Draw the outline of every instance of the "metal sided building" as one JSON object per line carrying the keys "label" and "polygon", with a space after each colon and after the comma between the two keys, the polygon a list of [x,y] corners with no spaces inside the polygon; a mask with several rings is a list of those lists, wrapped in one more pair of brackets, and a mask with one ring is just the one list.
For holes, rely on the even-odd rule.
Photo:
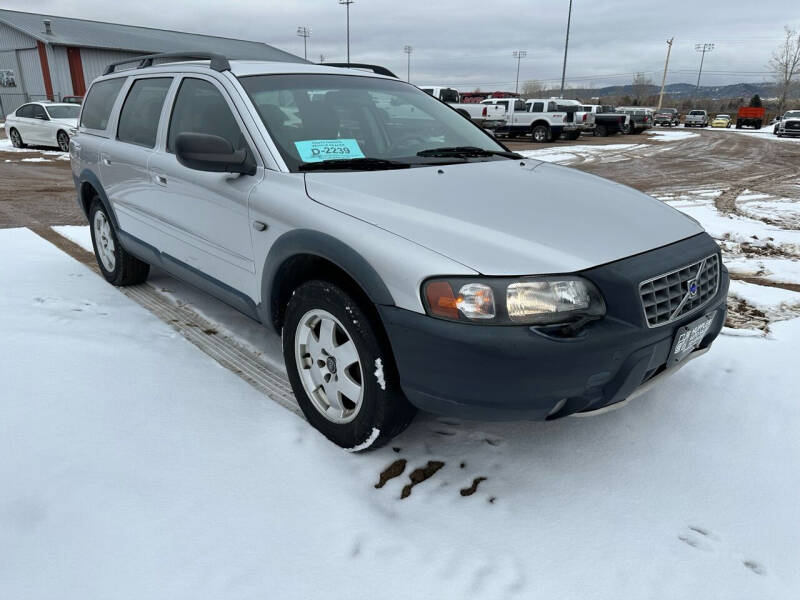
{"label": "metal sided building", "polygon": [[65,96],[82,96],[93,79],[101,74],[108,63],[144,54],[160,52],[216,52],[232,58],[247,58],[288,62],[306,62],[301,58],[263,43],[205,35],[0,9],[0,118],[13,111],[21,104],[36,100],[60,100]]}

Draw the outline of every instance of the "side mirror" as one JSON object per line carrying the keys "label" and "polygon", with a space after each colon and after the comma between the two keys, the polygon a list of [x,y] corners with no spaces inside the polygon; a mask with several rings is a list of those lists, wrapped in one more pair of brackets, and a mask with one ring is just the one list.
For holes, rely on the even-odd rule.
{"label": "side mirror", "polygon": [[249,157],[247,150],[234,150],[230,142],[220,136],[196,133],[181,133],[176,137],[175,148],[176,158],[180,163],[188,168],[201,171],[236,173],[251,175],[256,175],[256,165]]}

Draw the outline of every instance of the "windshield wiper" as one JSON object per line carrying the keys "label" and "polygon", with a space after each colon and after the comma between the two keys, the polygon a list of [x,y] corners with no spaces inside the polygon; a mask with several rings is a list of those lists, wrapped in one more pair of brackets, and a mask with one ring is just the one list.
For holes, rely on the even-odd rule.
{"label": "windshield wiper", "polygon": [[423,157],[462,157],[466,158],[473,157],[477,157],[500,156],[513,159],[518,159],[524,157],[514,152],[490,150],[478,147],[470,146],[459,146],[455,147],[445,147],[428,149],[418,152],[416,156]]}
{"label": "windshield wiper", "polygon": [[335,170],[381,170],[411,168],[409,163],[377,158],[364,157],[362,158],[338,159],[323,160],[319,162],[303,163],[298,167],[300,171]]}

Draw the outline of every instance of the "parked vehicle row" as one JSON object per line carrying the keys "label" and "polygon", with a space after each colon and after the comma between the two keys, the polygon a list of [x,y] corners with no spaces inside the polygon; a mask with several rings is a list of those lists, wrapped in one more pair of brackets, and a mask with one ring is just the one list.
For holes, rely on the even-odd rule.
{"label": "parked vehicle row", "polygon": [[[463,116],[471,120],[477,124],[487,129],[491,129],[500,125],[505,121],[506,109],[503,104],[484,103],[466,102],[468,103],[461,102],[461,96],[457,89],[439,86],[430,86],[419,88],[424,92],[448,104]],[[513,100],[505,100],[505,102],[513,102]]]}
{"label": "parked vehicle row", "polygon": [[507,150],[488,133],[408,83],[387,76],[323,66],[236,60],[205,54],[150,66],[173,55],[131,59],[135,67],[117,71],[114,64],[90,86],[70,153],[78,204],[88,218],[100,272],[114,286],[143,283],[154,265],[210,293],[281,334],[286,369],[295,397],[307,420],[334,443],[354,451],[383,445],[409,425],[417,408],[460,418],[549,420],[618,408],[709,349],[725,322],[728,276],[717,244],[694,219],[635,190],[579,171],[528,159]]}

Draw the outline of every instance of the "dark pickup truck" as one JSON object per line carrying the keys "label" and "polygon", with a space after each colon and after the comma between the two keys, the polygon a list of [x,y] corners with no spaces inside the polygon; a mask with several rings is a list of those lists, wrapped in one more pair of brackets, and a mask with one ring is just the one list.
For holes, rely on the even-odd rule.
{"label": "dark pickup truck", "polygon": [[627,108],[617,108],[617,112],[629,115],[630,119],[628,124],[623,128],[623,133],[630,134],[639,134],[653,126],[653,114],[652,110],[648,109],[631,107]]}

